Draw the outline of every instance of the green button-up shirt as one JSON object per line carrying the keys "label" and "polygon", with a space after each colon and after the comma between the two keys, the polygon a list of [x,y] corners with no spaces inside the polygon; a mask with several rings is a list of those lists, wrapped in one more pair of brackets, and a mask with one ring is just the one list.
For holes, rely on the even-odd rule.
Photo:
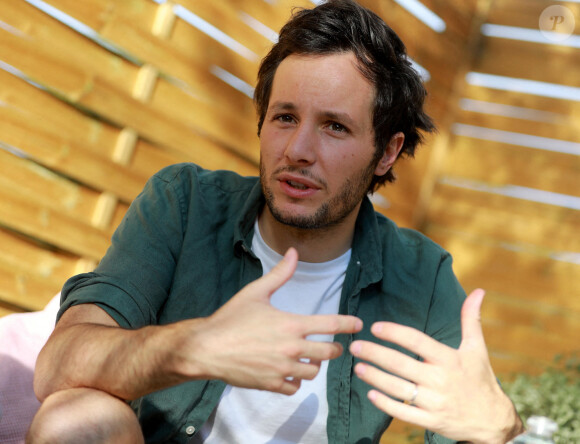
{"label": "green button-up shirt", "polygon": [[[161,325],[191,318],[209,316],[247,284],[262,276],[261,263],[251,251],[254,223],[264,204],[258,177],[242,177],[227,171],[210,172],[191,164],[180,164],[165,168],[149,180],[143,191],[132,204],[113,237],[111,246],[95,271],[73,277],[63,286],[61,314],[70,306],[83,303],[96,303],[105,310],[124,328],[138,328],[148,325]],[[452,271],[450,254],[416,231],[398,228],[392,221],[375,212],[369,200],[365,197],[356,224],[351,257],[343,286],[339,313],[357,316],[363,320],[364,328],[359,334],[339,335],[334,339],[343,345],[345,351],[341,357],[330,361],[327,373],[327,395],[329,410],[327,425],[329,443],[376,443],[393,419],[374,407],[365,396],[370,387],[354,375],[353,368],[357,360],[348,352],[350,343],[357,338],[381,343],[369,331],[374,321],[391,321],[413,327],[446,344],[457,348],[460,342],[460,309],[465,296]],[[216,406],[226,384],[216,379],[189,382],[153,393],[132,402],[148,443],[172,442],[185,443],[199,430]],[[436,443],[453,442],[427,432],[426,441]]]}

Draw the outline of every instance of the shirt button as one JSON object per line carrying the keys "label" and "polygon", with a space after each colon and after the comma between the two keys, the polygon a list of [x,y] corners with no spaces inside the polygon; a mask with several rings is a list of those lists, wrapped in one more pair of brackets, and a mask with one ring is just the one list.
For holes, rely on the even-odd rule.
{"label": "shirt button", "polygon": [[193,435],[195,433],[196,429],[194,426],[188,426],[186,429],[186,433],[189,435]]}

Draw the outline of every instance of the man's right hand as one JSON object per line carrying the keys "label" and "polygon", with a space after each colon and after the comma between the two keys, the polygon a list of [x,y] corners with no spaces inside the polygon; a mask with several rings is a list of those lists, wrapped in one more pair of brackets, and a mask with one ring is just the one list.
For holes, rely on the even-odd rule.
{"label": "man's right hand", "polygon": [[293,395],[298,389],[303,379],[312,380],[318,373],[321,361],[335,358],[343,354],[342,345],[332,342],[318,342],[305,339],[308,335],[319,334],[330,335],[359,332],[362,327],[362,321],[356,317],[339,315],[299,315],[281,311],[273,307],[270,302],[271,295],[289,280],[295,272],[298,256],[296,250],[290,248],[284,258],[267,274],[243,288],[227,303],[212,315],[194,326],[195,332],[181,349],[184,367],[191,366],[192,375],[197,378],[220,379],[234,386],[259,389]]}
{"label": "man's right hand", "polygon": [[39,355],[35,375],[35,391],[40,401],[56,391],[74,388],[90,388],[100,390],[125,400],[135,399],[152,392],[194,379],[219,379],[233,385],[290,394],[297,391],[302,379],[313,379],[319,370],[321,361],[338,357],[343,351],[338,343],[315,342],[306,339],[307,335],[351,333],[360,331],[362,323],[357,317],[337,315],[297,315],[275,309],[270,303],[270,296],[291,278],[296,268],[297,252],[291,248],[283,260],[269,273],[240,290],[230,301],[209,317],[186,320],[163,326],[149,326],[135,330],[123,329],[102,309],[94,304],[84,304],[71,307],[64,313],[47,343]]}

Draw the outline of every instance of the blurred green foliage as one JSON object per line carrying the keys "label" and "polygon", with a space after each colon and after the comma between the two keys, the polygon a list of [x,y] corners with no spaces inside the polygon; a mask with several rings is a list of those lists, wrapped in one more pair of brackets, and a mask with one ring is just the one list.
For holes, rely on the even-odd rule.
{"label": "blurred green foliage", "polygon": [[519,374],[514,377],[510,378],[511,382],[503,382],[502,386],[515,405],[518,412],[524,421],[533,416],[544,416],[553,420],[558,424],[559,430],[554,436],[555,444],[569,444],[580,443],[580,356],[576,353],[566,356],[558,356],[555,360],[554,365],[538,376],[532,376],[524,374]]}

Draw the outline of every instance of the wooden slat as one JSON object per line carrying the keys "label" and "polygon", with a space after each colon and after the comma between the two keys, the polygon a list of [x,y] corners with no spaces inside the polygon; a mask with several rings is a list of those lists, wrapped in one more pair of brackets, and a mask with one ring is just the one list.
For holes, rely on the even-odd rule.
{"label": "wooden slat", "polygon": [[438,184],[432,198],[428,213],[428,219],[430,223],[446,227],[450,230],[467,231],[477,236],[492,238],[498,241],[533,246],[539,250],[545,250],[547,255],[554,252],[580,252],[580,238],[577,233],[580,228],[580,211],[503,196]]}
{"label": "wooden slat", "polygon": [[[0,59],[26,72],[30,71],[32,67],[43,66],[44,70],[32,70],[37,75],[37,79],[57,89],[80,95],[86,87],[90,87],[91,78],[96,75],[115,84],[118,89],[130,92],[137,74],[137,67],[95,44],[22,0],[17,0],[3,5],[2,12],[3,22],[19,30],[22,34],[13,34],[4,30],[0,30],[2,41]],[[13,59],[20,60],[18,64],[13,63]]]}
{"label": "wooden slat", "polygon": [[426,227],[425,231],[427,235],[448,250],[454,256],[454,269],[460,281],[467,290],[479,287],[487,290],[508,295],[514,300],[540,303],[553,308],[558,307],[580,312],[580,265],[572,263],[549,259],[544,256],[530,253],[524,249],[513,251],[503,247],[491,239],[463,232],[452,231],[440,226],[432,224]]}
{"label": "wooden slat", "polygon": [[485,182],[497,185],[504,185],[509,184],[576,196],[580,196],[579,178],[580,174],[580,157],[570,154],[542,150],[459,136],[455,136],[453,144],[445,165],[443,174]]}
{"label": "wooden slat", "polygon": [[487,346],[491,353],[495,353],[512,357],[516,360],[522,360],[528,364],[534,361],[539,368],[542,363],[551,363],[556,355],[568,353],[578,350],[578,342],[566,335],[544,331],[540,331],[516,325],[514,323],[506,324],[484,323],[484,332]]}
{"label": "wooden slat", "polygon": [[[153,35],[151,30],[135,25],[134,17],[116,14],[110,17],[106,25],[101,31],[101,37],[121,47],[125,51],[146,63],[153,65],[161,72],[179,79],[187,84],[187,88],[197,97],[201,100],[228,101],[231,107],[253,111],[250,99],[237,91],[211,73],[212,59],[203,58],[203,51],[191,49],[200,47],[209,48],[210,55],[225,54],[232,52],[187,24],[186,29],[201,41],[181,50],[169,41]],[[253,83],[256,72],[252,72],[252,77],[248,78],[249,83]],[[234,59],[240,58],[236,54]]]}
{"label": "wooden slat", "polygon": [[60,289],[61,285],[55,285],[47,283],[46,279],[28,275],[24,273],[11,271],[0,264],[0,299],[4,302],[18,307],[22,307],[24,310],[35,311],[42,310],[50,300]]}
{"label": "wooden slat", "polygon": [[41,203],[51,209],[61,212],[86,223],[90,223],[90,217],[98,198],[98,193],[78,185],[63,177],[59,176],[39,165],[5,151],[0,150],[0,187],[7,190],[17,190],[26,200]]}
{"label": "wooden slat", "polygon": [[35,125],[42,126],[43,130],[60,134],[66,134],[67,139],[75,142],[86,148],[106,157],[110,157],[119,136],[119,129],[90,117],[54,96],[5,71],[0,70],[0,83],[3,87],[0,91],[0,99],[2,106],[13,108],[17,112],[26,114],[26,118],[34,121]]}
{"label": "wooden slat", "polygon": [[167,150],[162,150],[144,141],[139,142],[129,169],[140,175],[150,177],[163,167],[182,162],[193,162],[207,169],[213,170],[218,169],[226,169],[235,171],[242,175],[258,175],[258,168],[255,163],[250,163],[208,140],[200,140],[201,143],[194,146],[186,153]]}
{"label": "wooden slat", "polygon": [[275,31],[278,32],[290,17],[294,8],[310,8],[314,7],[313,3],[307,0],[279,0],[275,2],[255,1],[223,0],[223,2],[232,8],[239,9]]}
{"label": "wooden slat", "polygon": [[562,116],[562,118],[554,117],[555,122],[544,122],[536,120],[529,120],[522,118],[511,118],[506,116],[487,114],[475,112],[464,111],[456,114],[456,121],[461,123],[500,130],[532,135],[541,137],[557,139],[571,142],[580,143],[580,134],[579,130],[580,126],[577,122],[572,122],[571,119]]}
{"label": "wooden slat", "polygon": [[[545,82],[575,87],[580,87],[580,66],[577,62],[577,48],[559,47],[529,42],[495,38],[483,38],[482,43],[483,49],[474,67],[474,71],[497,75]],[[543,61],[538,64],[538,60]]]}
{"label": "wooden slat", "polygon": [[580,312],[575,312],[569,309],[551,306],[547,306],[529,301],[524,302],[511,300],[508,295],[501,293],[488,292],[485,297],[485,301],[482,310],[482,319],[490,325],[506,325],[514,324],[534,331],[539,334],[548,332],[552,335],[562,336],[562,341],[568,347],[572,344],[579,345],[577,340],[580,336]]}
{"label": "wooden slat", "polygon": [[477,86],[467,85],[463,92],[464,97],[472,99],[513,106],[520,107],[553,113],[559,115],[568,122],[578,122],[580,118],[580,102],[569,100],[558,99],[537,95],[520,93],[516,92],[499,90]]}
{"label": "wooden slat", "polygon": [[241,19],[239,10],[237,8],[241,6],[233,7],[225,2],[202,2],[191,0],[177,0],[176,3],[181,5],[216,27],[221,29],[229,36],[255,53],[261,58],[267,53],[273,43],[244,23]]}
{"label": "wooden slat", "polygon": [[155,94],[150,104],[150,109],[178,124],[188,127],[196,128],[198,132],[235,149],[241,155],[252,160],[257,164],[259,160],[256,118],[254,113],[247,115],[239,115],[224,104],[203,103],[188,95],[183,94],[181,90],[168,82],[160,80],[157,85]]}
{"label": "wooden slat", "polygon": [[[488,18],[489,23],[511,26],[521,27],[536,30],[538,29],[539,19],[544,9],[554,4],[545,0],[503,0],[501,1],[495,1],[489,13]],[[564,1],[557,3],[571,10],[575,17],[580,16],[580,5]]]}
{"label": "wooden slat", "polygon": [[217,65],[240,78],[250,85],[254,85],[259,59],[259,55],[252,55],[250,59],[245,58],[233,50],[224,46],[183,20],[177,20],[174,29],[170,42],[175,49],[192,61],[199,63],[204,63],[206,66]]}
{"label": "wooden slat", "polygon": [[109,243],[109,238],[99,230],[95,229],[88,225],[79,222],[58,212],[24,201],[15,190],[9,191],[0,188],[0,224],[29,236],[33,237],[70,252],[93,259],[99,259],[104,253]]}
{"label": "wooden slat", "polygon": [[458,36],[462,36],[465,40],[469,37],[472,30],[471,25],[474,18],[478,12],[477,0],[448,0],[444,1],[436,0],[423,0],[420,2],[444,20],[446,24],[446,31]]}
{"label": "wooden slat", "polygon": [[[76,67],[64,65],[63,70],[66,74],[63,80],[59,73],[47,75],[43,66],[61,62],[48,55],[50,48],[45,48],[47,52],[38,59],[39,54],[32,54],[40,49],[37,46],[9,34],[9,50],[4,51],[4,46],[0,47],[0,58],[25,72],[39,82],[54,88],[74,102],[85,105],[111,120],[115,121],[121,126],[130,126],[159,142],[177,140],[176,145],[181,146],[184,140],[191,139],[192,133],[187,128],[175,129],[179,124],[175,122],[168,122],[168,116],[160,116],[152,110],[140,109],[137,101],[123,91],[99,78],[93,78],[88,74],[81,71]],[[198,130],[208,132],[218,139],[231,146],[235,146],[242,151],[247,150],[246,145],[247,138],[241,138],[231,127],[225,132],[216,118],[218,128],[210,127],[198,127]],[[189,113],[205,116],[211,112],[211,104],[198,103],[201,109],[191,109]],[[234,121],[236,117],[227,115],[222,118],[229,123]],[[165,120],[172,128],[164,127],[159,120]],[[119,121],[117,113],[122,113],[126,118]],[[217,110],[213,112],[222,115],[223,110]],[[156,125],[149,124],[153,120],[158,120]],[[172,87],[167,84],[167,91],[171,91]],[[184,130],[190,137],[183,137]],[[238,130],[244,131],[245,127]],[[152,132],[156,133],[151,137]]]}
{"label": "wooden slat", "polygon": [[0,261],[2,264],[2,268],[8,269],[36,277],[40,279],[45,279],[52,285],[59,285],[62,283],[75,272],[78,262],[79,257],[56,251],[51,251],[47,249],[39,244],[16,233],[0,228]]}
{"label": "wooden slat", "polygon": [[21,150],[36,161],[50,168],[77,179],[98,189],[109,191],[128,201],[132,200],[141,189],[146,178],[136,177],[128,172],[122,167],[64,138],[45,132],[36,126],[35,122],[19,114],[0,108],[0,137],[4,142]]}
{"label": "wooden slat", "polygon": [[393,1],[383,2],[378,2],[370,0],[363,0],[359,2],[365,6],[374,11],[383,18],[388,25],[397,33],[404,43],[410,55],[419,58],[423,53],[427,57],[441,61],[452,65],[461,63],[461,59],[465,48],[466,41],[465,36],[456,35],[451,31],[444,33],[438,33],[430,28],[406,10]]}

